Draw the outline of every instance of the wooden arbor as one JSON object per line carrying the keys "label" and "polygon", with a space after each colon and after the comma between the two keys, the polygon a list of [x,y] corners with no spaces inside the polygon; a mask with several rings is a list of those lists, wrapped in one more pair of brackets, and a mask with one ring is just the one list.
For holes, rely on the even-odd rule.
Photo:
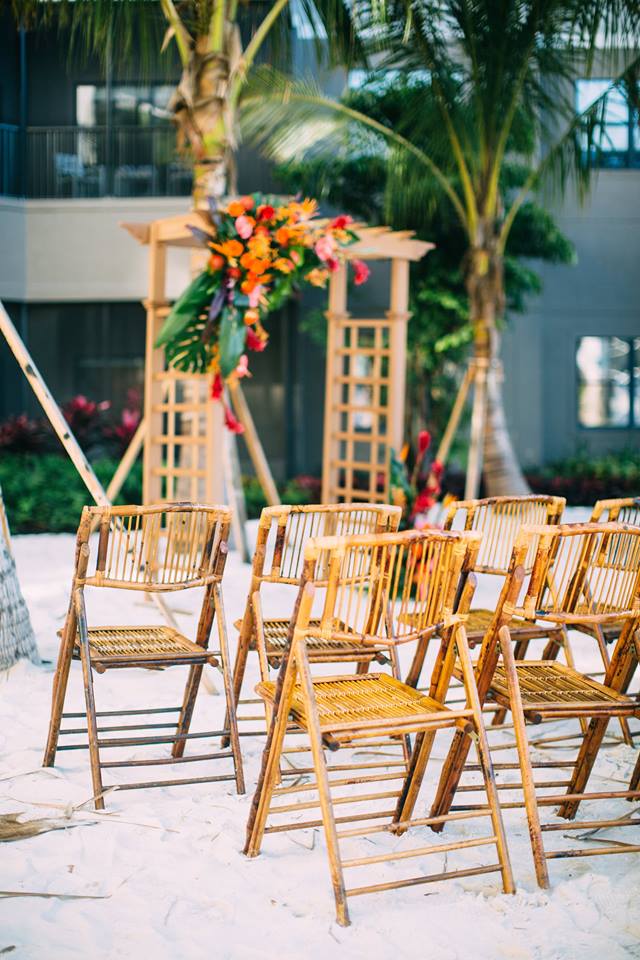
{"label": "wooden arbor", "polygon": [[[361,240],[347,249],[347,259],[391,261],[390,306],[383,316],[371,319],[352,318],[347,310],[347,265],[343,265],[331,278],[327,316],[329,326],[324,431],[322,499],[325,503],[351,499],[386,502],[388,497],[390,448],[400,449],[403,439],[407,323],[408,319],[409,263],[420,259],[435,245],[414,239],[411,231],[395,232],[386,227],[356,228]],[[138,241],[149,246],[149,279],[145,373],[143,489],[143,503],[170,501],[177,498],[214,503],[225,500],[223,476],[232,477],[228,462],[234,448],[225,442],[220,407],[209,400],[210,376],[189,374],[166,367],[163,350],[155,346],[160,328],[170,309],[166,286],[168,249],[192,248],[195,255],[202,250],[189,228],[207,229],[207,222],[196,210],[186,214],[142,224],[123,224]],[[230,394],[236,413],[245,428],[244,436],[259,480],[270,505],[278,502],[275,485],[240,386],[235,384]]]}
{"label": "wooden arbor", "polygon": [[412,231],[395,232],[386,227],[357,229],[361,240],[346,250],[347,259],[390,261],[390,285],[389,308],[382,316],[371,318],[352,317],[347,310],[347,268],[344,264],[331,278],[329,292],[327,362],[326,371],[322,486],[322,502],[352,501],[388,502],[390,449],[400,450],[404,441],[407,325],[409,318],[409,264],[424,257],[435,245],[415,239]]}

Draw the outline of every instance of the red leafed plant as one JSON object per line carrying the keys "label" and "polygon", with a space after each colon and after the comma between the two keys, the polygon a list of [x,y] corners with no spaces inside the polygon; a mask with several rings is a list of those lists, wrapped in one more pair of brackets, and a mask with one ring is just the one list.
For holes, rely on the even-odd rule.
{"label": "red leafed plant", "polygon": [[418,434],[415,452],[407,442],[397,456],[394,450],[391,454],[390,489],[392,502],[403,507],[403,526],[420,528],[426,524],[426,515],[436,503],[441,493],[441,482],[443,471],[443,464],[435,458],[429,465],[427,455],[431,445],[431,435],[425,430]]}

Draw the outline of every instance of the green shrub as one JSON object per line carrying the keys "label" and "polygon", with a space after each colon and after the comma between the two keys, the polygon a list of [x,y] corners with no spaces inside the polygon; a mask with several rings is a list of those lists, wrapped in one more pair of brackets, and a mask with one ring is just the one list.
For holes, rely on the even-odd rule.
{"label": "green shrub", "polygon": [[[76,531],[83,506],[94,502],[72,463],[67,457],[48,453],[3,453],[0,457],[0,480],[8,518],[13,533],[68,532]],[[142,492],[142,464],[139,460],[134,466],[116,502],[121,503],[140,503]],[[108,484],[118,464],[118,459],[98,459],[91,465],[104,488]]]}
{"label": "green shrub", "polygon": [[640,496],[640,451],[629,449],[616,453],[610,453],[600,457],[589,456],[586,452],[580,452],[572,457],[548,465],[540,469],[527,471],[527,478],[533,490],[537,492],[553,494],[566,497],[568,505],[592,505],[596,500],[617,497]]}
{"label": "green shrub", "polygon": [[[94,502],[69,458],[56,453],[2,452],[0,456],[0,482],[12,533],[76,532],[83,505]],[[300,477],[288,481],[280,488],[283,502],[297,504],[313,502],[319,500],[319,481],[309,477]],[[115,502],[139,504],[142,497],[142,462],[138,459]],[[252,519],[258,518],[266,502],[256,477],[242,477],[248,517]],[[93,461],[91,465],[105,489],[118,466],[118,459],[104,458]]]}

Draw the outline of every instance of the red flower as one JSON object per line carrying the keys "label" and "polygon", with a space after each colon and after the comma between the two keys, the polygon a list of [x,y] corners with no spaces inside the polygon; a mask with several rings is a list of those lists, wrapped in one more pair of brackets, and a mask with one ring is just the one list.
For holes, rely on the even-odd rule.
{"label": "red flower", "polygon": [[436,459],[432,464],[431,471],[436,478],[440,478],[442,475],[444,470],[444,466],[441,461]]}
{"label": "red flower", "polygon": [[242,276],[242,271],[237,267],[233,267],[228,269],[227,274],[230,278],[234,279],[238,279]]}
{"label": "red flower", "polygon": [[214,378],[212,383],[211,392],[211,398],[215,400],[219,400],[222,396],[223,392],[223,382],[220,373],[217,373]]}
{"label": "red flower", "polygon": [[258,352],[262,352],[266,348],[267,340],[259,336],[253,329],[249,327],[246,334],[246,341],[245,341],[247,349]]}
{"label": "red flower", "polygon": [[268,205],[262,205],[258,207],[257,214],[258,220],[268,220],[272,219],[275,213],[275,210],[273,206],[266,204]]}
{"label": "red flower", "polygon": [[326,266],[330,272],[334,273],[338,270],[340,265],[338,260],[330,256],[326,261]]}
{"label": "red flower", "polygon": [[232,433],[239,434],[244,433],[244,427],[233,414],[229,408],[225,407],[225,425]]}
{"label": "red flower", "polygon": [[422,430],[418,435],[418,450],[419,454],[424,454],[429,447],[431,443],[431,436],[428,430]]}
{"label": "red flower", "polygon": [[370,275],[369,267],[362,261],[356,259],[351,261],[354,272],[354,282],[356,286],[364,284],[368,279]]}
{"label": "red flower", "polygon": [[413,508],[413,515],[427,512],[430,508],[434,505],[435,501],[431,495],[425,490],[416,497]]}
{"label": "red flower", "polygon": [[348,215],[339,215],[330,222],[330,227],[334,229],[344,229],[353,222],[353,218]]}

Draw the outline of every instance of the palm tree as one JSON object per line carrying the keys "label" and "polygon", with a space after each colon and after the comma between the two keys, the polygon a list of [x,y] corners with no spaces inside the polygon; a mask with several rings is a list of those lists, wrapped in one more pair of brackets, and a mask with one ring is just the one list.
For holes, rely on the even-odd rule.
{"label": "palm tree", "polygon": [[[391,183],[388,190],[406,203],[431,202],[436,191],[447,198],[465,236],[466,251],[463,262],[475,361],[487,371],[486,381],[476,386],[474,406],[484,424],[485,480],[489,493],[524,493],[527,489],[507,431],[498,363],[505,299],[504,268],[505,247],[516,217],[533,189],[549,183],[562,191],[572,178],[583,196],[597,162],[598,142],[603,133],[608,90],[580,116],[575,111],[575,80],[595,70],[613,78],[610,90],[633,74],[640,60],[637,41],[640,34],[640,7],[635,0],[388,0],[385,4],[364,2],[356,6],[358,35],[376,68],[373,75],[382,83],[392,83],[395,75],[418,80],[420,91],[393,126],[373,114],[326,97],[311,80],[294,81],[265,66],[255,70],[243,104],[245,130],[280,161],[294,160],[311,151],[350,149],[355,127],[368,135],[375,150],[383,141]],[[506,177],[507,167],[518,164],[523,172],[520,178]],[[475,494],[481,476],[468,477],[468,488]]]}
{"label": "palm tree", "polygon": [[[170,106],[176,126],[179,147],[188,147],[194,164],[193,193],[194,205],[202,204],[207,196],[219,197],[236,190],[234,156],[237,143],[236,109],[247,75],[269,37],[275,46],[286,45],[291,28],[290,0],[0,0],[0,9],[8,4],[20,26],[33,27],[55,23],[70,32],[71,48],[126,62],[134,56],[143,64],[152,62],[153,55],[174,45],[183,70]],[[326,48],[333,59],[347,61],[362,51],[345,0],[300,0],[295,9],[300,22],[315,34],[331,38]],[[242,33],[251,35],[243,47]]]}

